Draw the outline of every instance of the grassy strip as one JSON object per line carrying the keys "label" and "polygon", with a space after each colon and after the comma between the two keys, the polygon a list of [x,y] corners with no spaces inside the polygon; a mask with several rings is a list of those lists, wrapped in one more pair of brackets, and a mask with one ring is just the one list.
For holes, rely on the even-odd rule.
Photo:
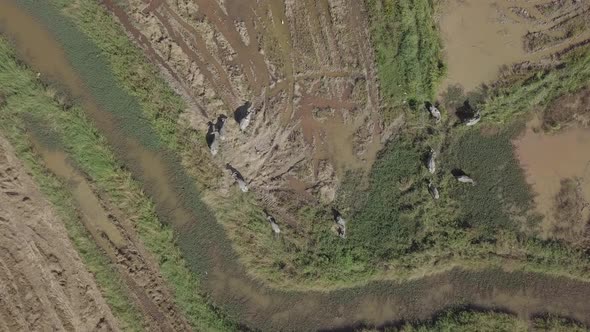
{"label": "grassy strip", "polygon": [[575,92],[588,85],[590,78],[590,52],[588,46],[575,51],[564,59],[562,65],[548,70],[536,71],[527,75],[516,82],[511,82],[506,86],[502,86],[494,91],[483,106],[482,113],[486,121],[505,123],[512,121],[516,115],[527,112],[537,107],[544,107],[562,95]]}
{"label": "grassy strip", "polygon": [[[134,181],[128,172],[124,172],[112,153],[107,147],[107,142],[85,118],[82,109],[75,107],[64,112],[56,108],[41,108],[37,112],[43,123],[50,123],[52,128],[61,135],[61,140],[65,145],[66,150],[99,189],[107,193],[112,203],[120,209],[135,225],[142,241],[158,261],[161,272],[173,289],[176,301],[196,330],[232,330],[234,326],[217,312],[200,293],[198,280],[188,269],[180,251],[175,245],[174,232],[170,227],[163,226],[156,216],[154,205],[141,190],[140,185]],[[11,121],[22,121],[23,114],[14,113]]]}
{"label": "grassy strip", "polygon": [[445,70],[442,60],[441,44],[433,16],[436,4],[434,0],[368,0],[367,4],[369,9],[372,41],[375,48],[380,84],[380,91],[386,110],[386,116],[403,106],[421,105],[425,101],[432,100],[438,83],[444,74]]}
{"label": "grassy strip", "polygon": [[[446,311],[427,321],[405,323],[398,327],[388,328],[382,330],[386,332],[427,332],[431,331],[486,332],[494,332],[498,331],[511,332],[542,331],[561,331],[580,332],[589,331],[589,329],[580,323],[562,317],[550,315],[542,315],[533,317],[528,321],[520,319],[515,315],[507,313],[490,311],[478,311],[458,308]],[[363,330],[363,332],[369,332],[372,330]]]}
{"label": "grassy strip", "polygon": [[429,321],[423,322],[419,324],[406,324],[399,328],[388,330],[385,331],[392,332],[396,331],[403,332],[449,331],[482,331],[480,332],[504,331],[523,332],[528,331],[527,323],[510,314],[495,312],[484,312],[468,311],[452,310],[442,314],[435,318]]}
{"label": "grassy strip", "polygon": [[45,195],[52,202],[65,224],[69,237],[82,258],[85,265],[94,276],[105,299],[124,330],[129,331],[143,331],[143,324],[141,314],[127,295],[124,284],[109,259],[96,245],[80,221],[72,196],[58,179],[45,169],[38,157],[33,151],[27,134],[22,116],[43,116],[39,113],[63,113],[57,105],[48,96],[51,92],[44,89],[35,79],[33,73],[18,65],[13,52],[7,44],[0,38],[0,93],[3,97],[4,102],[0,109],[0,124],[3,133],[11,142],[20,158],[29,170]]}

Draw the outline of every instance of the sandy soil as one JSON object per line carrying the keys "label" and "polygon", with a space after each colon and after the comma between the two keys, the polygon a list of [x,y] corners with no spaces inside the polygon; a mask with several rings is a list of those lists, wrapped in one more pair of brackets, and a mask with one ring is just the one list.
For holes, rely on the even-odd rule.
{"label": "sandy soil", "polygon": [[86,331],[109,331],[118,330],[118,324],[98,289],[92,276],[86,269],[68,237],[65,229],[48,202],[44,199],[28,174],[25,173],[23,166],[16,158],[12,149],[4,139],[0,137],[0,190],[2,197],[0,201],[0,331],[47,331],[51,330]]}

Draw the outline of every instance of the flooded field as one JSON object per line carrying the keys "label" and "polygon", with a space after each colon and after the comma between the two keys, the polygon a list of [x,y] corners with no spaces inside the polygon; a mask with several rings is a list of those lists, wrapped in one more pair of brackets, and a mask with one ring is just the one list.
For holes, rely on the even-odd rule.
{"label": "flooded field", "polygon": [[[590,220],[590,156],[587,152],[590,148],[590,129],[573,127],[554,133],[546,133],[541,127],[541,123],[537,117],[527,124],[526,132],[515,142],[516,152],[522,166],[525,170],[528,182],[532,185],[536,195],[535,200],[538,211],[545,217],[542,226],[542,235],[549,238],[556,231],[556,227],[568,227],[579,233],[583,233],[586,225]],[[580,204],[563,207],[567,209],[576,209],[580,211],[570,211],[573,215],[578,214],[579,220],[575,220],[573,225],[561,225],[562,221],[557,214],[559,206],[559,195],[563,195],[562,191],[563,180],[572,180],[582,195]]]}
{"label": "flooded field", "polygon": [[[133,107],[134,100],[117,88],[117,82],[109,76],[91,76],[84,66],[93,65],[95,72],[112,75],[108,64],[101,60],[96,49],[89,51],[94,57],[66,54],[63,50],[80,44],[87,37],[72,29],[66,39],[62,34],[55,38],[46,29],[60,30],[48,23],[48,16],[39,22],[10,1],[0,3],[0,24],[3,33],[14,39],[16,47],[25,62],[44,77],[49,77],[69,91],[79,100],[88,116],[106,138],[124,165],[128,167],[154,202],[160,219],[173,226],[186,259],[195,274],[201,277],[205,292],[219,305],[245,325],[270,331],[285,330],[351,329],[363,325],[386,326],[403,320],[424,319],[458,303],[513,312],[525,318],[537,313],[550,312],[566,316],[590,324],[590,303],[586,300],[590,295],[590,288],[587,283],[561,278],[525,273],[510,273],[492,269],[479,272],[471,272],[457,269],[405,283],[387,282],[371,283],[367,286],[330,292],[280,292],[263,286],[247,277],[243,267],[239,265],[223,231],[206,206],[201,205],[199,193],[173,154],[165,150],[151,131],[149,122],[142,122],[142,113],[126,113],[128,107]],[[72,191],[89,211],[94,211],[99,218],[88,221],[99,227],[105,212],[81,175],[77,175],[62,153],[42,151],[49,168],[70,182]],[[170,326],[183,330],[183,322],[166,310],[167,304],[152,299],[156,304],[143,307],[166,329]],[[259,60],[252,60],[247,80],[251,82],[264,82]],[[128,98],[129,103],[113,104],[104,101],[104,89],[110,89],[106,95],[116,99]],[[219,23],[219,17],[227,14],[206,7],[213,23]],[[323,47],[323,54],[338,54],[328,51],[331,46],[316,40],[307,40]],[[235,32],[227,31],[229,43],[240,43]],[[34,16],[58,15],[54,12],[39,10]],[[303,183],[286,176],[297,190]],[[137,133],[125,126],[138,126],[145,132]],[[337,127],[333,130],[343,137],[350,137]],[[43,47],[37,47],[36,39],[44,39]],[[116,242],[128,235],[112,235]],[[109,226],[105,226],[107,236],[115,231]],[[326,106],[321,99],[314,99],[313,103]],[[308,139],[314,139],[316,133],[312,131],[307,134]],[[256,28],[250,23],[246,23],[246,29]],[[27,34],[19,33],[26,24]],[[149,8],[160,6],[158,2],[153,2]],[[325,13],[327,7],[319,7],[320,13]],[[158,315],[170,315],[160,321]],[[149,284],[138,291],[152,288]],[[281,100],[276,104],[286,106]],[[141,137],[150,135],[150,140]],[[338,104],[334,108],[347,106]]]}
{"label": "flooded field", "polygon": [[[504,65],[507,69],[513,64],[525,61],[536,60],[590,38],[589,30],[583,24],[577,28],[575,33],[567,33],[562,37],[549,38],[544,36],[563,34],[564,26],[576,24],[579,19],[588,20],[589,1],[549,1],[545,0],[525,1],[498,0],[494,1],[460,0],[447,0],[442,8],[440,24],[448,69],[447,78],[438,91],[444,91],[449,85],[461,84],[467,92],[482,84],[494,81],[498,76],[500,70]],[[534,47],[526,46],[540,39],[551,40]]]}

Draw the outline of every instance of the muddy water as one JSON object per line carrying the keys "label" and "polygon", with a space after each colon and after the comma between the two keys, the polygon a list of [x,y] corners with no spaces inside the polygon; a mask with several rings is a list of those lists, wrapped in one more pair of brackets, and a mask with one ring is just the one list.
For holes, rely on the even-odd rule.
{"label": "muddy water", "polygon": [[[486,83],[496,79],[500,69],[504,64],[508,66],[523,61],[536,61],[540,59],[590,38],[590,32],[582,31],[561,41],[555,45],[551,45],[534,52],[527,53],[524,48],[524,36],[529,32],[545,31],[549,34],[555,33],[550,30],[567,16],[574,16],[582,12],[585,8],[583,2],[571,2],[574,7],[551,14],[544,14],[535,6],[551,3],[547,0],[498,0],[490,1],[468,0],[447,0],[444,5],[440,22],[446,62],[448,66],[447,77],[438,91],[444,91],[450,84],[461,84],[468,92],[482,83]],[[526,12],[525,16],[517,14],[520,10]]]}
{"label": "muddy water", "polygon": [[125,156],[134,161],[135,165],[139,166],[143,178],[161,191],[160,199],[163,208],[168,211],[172,211],[177,218],[173,218],[181,225],[189,221],[188,213],[178,208],[179,204],[171,188],[172,184],[165,180],[171,172],[163,169],[167,167],[166,162],[162,160],[162,155],[145,147],[136,138],[125,136],[120,127],[120,120],[110,112],[105,111],[95,100],[89,91],[87,85],[72,66],[60,45],[41,23],[20,8],[12,1],[2,1],[0,5],[0,31],[14,41],[18,54],[35,70],[39,72],[41,78],[53,82],[67,90],[75,100],[79,101],[88,115],[114,146],[124,152]]}
{"label": "muddy water", "polygon": [[314,171],[318,170],[319,163],[323,160],[329,160],[335,167],[336,172],[339,177],[343,177],[346,170],[355,169],[361,169],[368,172],[376,157],[381,144],[375,134],[375,129],[364,132],[365,139],[371,138],[367,144],[364,152],[361,156],[355,152],[355,135],[358,130],[362,131],[365,119],[361,117],[356,117],[354,123],[346,119],[344,114],[355,112],[357,106],[353,103],[335,98],[326,98],[303,94],[300,104],[295,115],[300,121],[304,140],[315,148],[313,157]]}
{"label": "muddy water", "polygon": [[527,31],[527,26],[518,22],[502,21],[497,1],[461,0],[451,0],[445,5],[440,24],[448,69],[448,75],[444,85],[459,83],[463,85],[466,90],[471,90],[481,83],[493,80],[497,75],[501,65],[516,62],[525,56],[525,52],[522,46],[522,37]]}
{"label": "muddy water", "polygon": [[[119,122],[141,120],[116,117],[116,110],[106,110],[95,102],[74,69],[69,63],[59,45],[34,20],[7,1],[0,2],[0,15],[4,31],[16,39],[18,50],[25,61],[45,75],[49,75],[73,92],[83,105],[85,110],[136,177],[142,180],[146,191],[153,198],[161,218],[170,222],[175,228],[186,259],[195,272],[203,277],[203,285],[217,304],[230,308],[238,320],[247,325],[265,330],[314,330],[356,326],[361,320],[378,326],[405,319],[424,319],[453,304],[464,303],[487,307],[498,307],[518,313],[524,317],[537,312],[549,311],[569,316],[590,324],[590,288],[587,284],[562,278],[554,278],[522,273],[509,273],[493,270],[481,272],[468,272],[457,270],[405,283],[379,282],[363,287],[326,293],[316,292],[279,292],[266,288],[247,278],[232,253],[219,225],[207,214],[205,206],[201,212],[192,204],[199,199],[192,183],[178,184],[177,180],[183,177],[182,172],[172,167],[174,160],[169,154],[148,149],[136,138],[119,126]],[[59,157],[48,155],[48,159],[57,171],[71,176],[66,162]],[[37,39],[45,39],[45,47],[40,48],[35,45]],[[108,70],[106,66],[100,70]]]}
{"label": "muddy water", "polygon": [[[545,133],[540,128],[540,121],[536,118],[528,124],[526,132],[519,140],[515,141],[515,147],[520,163],[526,171],[527,181],[532,185],[536,194],[535,200],[537,208],[544,216],[543,229],[544,235],[548,235],[552,230],[554,216],[555,198],[560,191],[562,179],[577,179],[587,202],[590,202],[590,153],[590,129],[576,128],[570,128],[554,134]],[[586,208],[586,216],[588,216],[588,208]]]}
{"label": "muddy water", "polygon": [[27,62],[33,64],[36,70],[46,75],[51,79],[66,85],[73,94],[79,95],[83,92],[81,89],[83,83],[72,70],[68,70],[70,66],[66,59],[65,53],[56,45],[53,36],[48,32],[44,28],[38,21],[31,18],[28,14],[15,5],[13,1],[0,1],[0,32],[16,43],[17,50],[22,57],[27,59]]}
{"label": "muddy water", "polygon": [[74,168],[68,160],[68,156],[63,151],[50,149],[44,146],[38,141],[33,139],[33,144],[36,150],[41,156],[47,168],[65,183],[70,191],[81,214],[81,218],[85,226],[95,239],[100,239],[106,236],[116,248],[122,248],[126,241],[120,232],[110,219],[107,211],[105,210],[86,179]]}

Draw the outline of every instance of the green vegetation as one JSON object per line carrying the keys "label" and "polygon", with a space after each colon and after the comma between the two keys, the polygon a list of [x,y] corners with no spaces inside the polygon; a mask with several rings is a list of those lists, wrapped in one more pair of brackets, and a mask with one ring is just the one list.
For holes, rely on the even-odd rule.
{"label": "green vegetation", "polygon": [[18,155],[39,185],[42,191],[55,207],[65,224],[69,236],[83,261],[95,278],[106,300],[124,330],[129,331],[143,331],[143,324],[141,315],[128,296],[114,265],[110,262],[108,257],[97,247],[93,240],[80,221],[77,210],[71,195],[57,179],[44,168],[37,155],[33,152],[26,130],[24,117],[30,116],[40,119],[47,119],[41,113],[60,115],[66,114],[49,97],[55,93],[42,87],[35,79],[33,73],[19,66],[15,60],[13,52],[6,43],[0,39],[0,92],[3,102],[0,106],[0,127],[15,148]]}
{"label": "green vegetation", "polygon": [[[549,315],[536,316],[530,319],[530,322],[520,319],[516,316],[508,313],[489,311],[477,311],[459,308],[446,311],[438,315],[433,319],[425,321],[405,323],[398,327],[383,329],[387,332],[428,332],[432,331],[459,332],[523,332],[529,331],[544,332],[580,332],[589,331],[586,327],[574,321],[562,317]],[[368,332],[371,330],[363,330],[363,332]]]}
{"label": "green vegetation", "polygon": [[415,332],[438,331],[459,331],[466,332],[470,331],[474,332],[497,331],[514,332],[519,331],[523,332],[528,331],[527,323],[512,315],[504,313],[494,312],[485,312],[452,310],[444,313],[429,321],[416,324],[406,324],[398,329],[386,330],[393,332]]}
{"label": "green vegetation", "polygon": [[575,321],[562,317],[549,314],[537,316],[532,319],[533,330],[537,331],[556,332],[585,332],[590,331],[589,328]]}
{"label": "green vegetation", "polygon": [[445,152],[441,167],[448,172],[454,169],[459,169],[475,179],[477,184],[473,186],[466,185],[456,182],[451,182],[448,192],[459,202],[462,208],[458,223],[478,230],[482,240],[493,237],[496,231],[501,229],[513,232],[519,231],[511,218],[520,217],[527,221],[527,214],[533,207],[533,197],[529,187],[526,183],[523,173],[514,155],[511,141],[521,127],[515,125],[511,128],[501,129],[494,135],[485,136],[476,130],[466,132],[451,139],[449,150]]}
{"label": "green vegetation", "polygon": [[587,46],[566,55],[561,64],[552,68],[523,73],[517,76],[518,80],[510,80],[494,89],[481,110],[487,122],[509,123],[519,114],[525,113],[537,107],[545,107],[560,96],[578,91],[587,85],[590,80],[590,53]]}
{"label": "green vegetation", "polygon": [[380,84],[380,91],[388,117],[393,112],[404,105],[421,105],[426,101],[432,100],[438,83],[441,79],[445,71],[442,59],[441,45],[434,17],[436,6],[436,0],[367,0],[369,9],[373,43],[375,47]]}

